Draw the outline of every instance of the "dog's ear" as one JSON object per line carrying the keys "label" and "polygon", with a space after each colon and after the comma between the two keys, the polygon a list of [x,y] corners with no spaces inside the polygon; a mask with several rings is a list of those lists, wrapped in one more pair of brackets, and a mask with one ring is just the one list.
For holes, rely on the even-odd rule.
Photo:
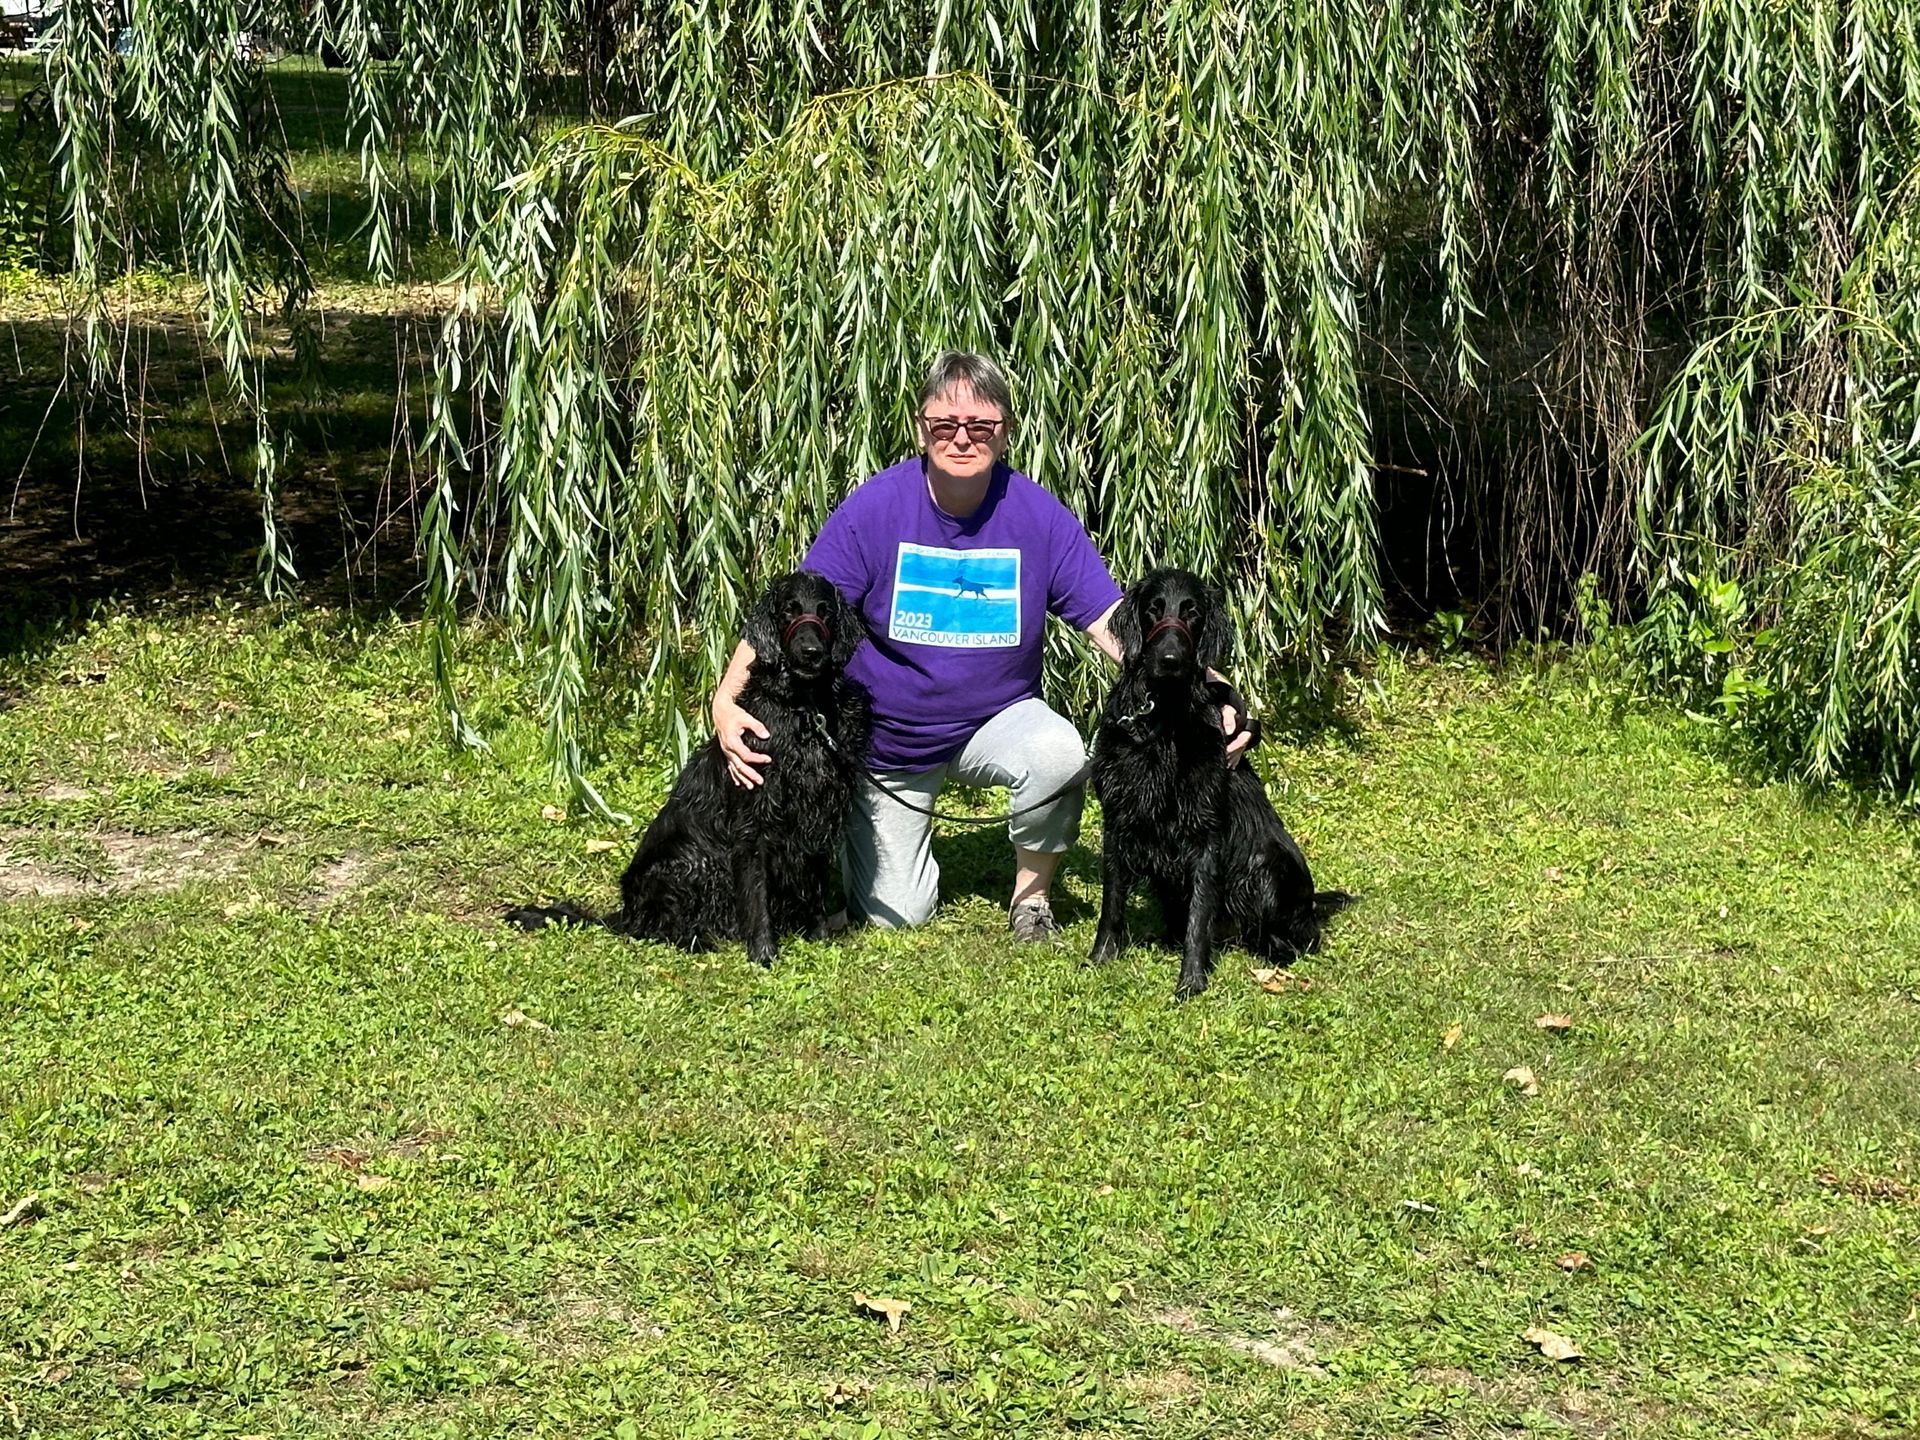
{"label": "dog's ear", "polygon": [[1204,610],[1196,638],[1197,661],[1203,669],[1219,669],[1230,657],[1234,647],[1234,631],[1231,615],[1221,591],[1212,585],[1204,583],[1201,590]]}
{"label": "dog's ear", "polygon": [[830,585],[826,616],[832,639],[831,662],[836,671],[844,668],[857,648],[867,636],[867,628],[859,610],[845,602],[837,588]]}
{"label": "dog's ear", "polygon": [[752,648],[757,658],[772,663],[778,663],[782,651],[780,611],[789,588],[788,578],[784,576],[767,585],[749,612],[745,621],[743,637]]}
{"label": "dog's ear", "polygon": [[1123,663],[1130,663],[1138,659],[1143,645],[1143,637],[1139,612],[1139,581],[1126,590],[1108,622],[1110,631],[1121,646]]}

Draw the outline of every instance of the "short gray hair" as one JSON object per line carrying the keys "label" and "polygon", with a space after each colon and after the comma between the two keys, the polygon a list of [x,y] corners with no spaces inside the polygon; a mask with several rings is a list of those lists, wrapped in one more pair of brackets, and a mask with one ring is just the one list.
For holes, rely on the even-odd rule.
{"label": "short gray hair", "polygon": [[999,408],[1004,418],[1011,422],[1013,415],[1011,392],[1006,374],[997,362],[983,354],[957,350],[945,350],[934,361],[920,390],[917,409],[923,414],[929,402],[946,396],[956,389],[965,388],[981,400]]}

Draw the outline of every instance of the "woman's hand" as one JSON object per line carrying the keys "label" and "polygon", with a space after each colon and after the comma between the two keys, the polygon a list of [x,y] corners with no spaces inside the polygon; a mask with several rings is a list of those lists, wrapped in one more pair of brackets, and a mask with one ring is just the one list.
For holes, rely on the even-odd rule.
{"label": "woman's hand", "polygon": [[753,749],[748,739],[749,735],[764,739],[770,734],[765,726],[730,698],[716,695],[713,707],[715,730],[731,778],[737,786],[750,789],[764,783],[758,767],[768,764],[770,757]]}
{"label": "woman's hand", "polygon": [[1220,673],[1208,670],[1207,679],[1219,699],[1222,730],[1228,738],[1226,748],[1226,762],[1229,767],[1237,765],[1246,751],[1255,743],[1257,732],[1251,724],[1241,724],[1250,717],[1241,715],[1241,707],[1244,703],[1237,690]]}
{"label": "woman's hand", "polygon": [[738,644],[713,698],[710,711],[716,735],[733,783],[741,788],[754,789],[764,781],[759,768],[769,763],[771,757],[754,750],[748,740],[749,735],[765,740],[769,734],[768,729],[737,702],[756,654],[751,646],[743,641]]}

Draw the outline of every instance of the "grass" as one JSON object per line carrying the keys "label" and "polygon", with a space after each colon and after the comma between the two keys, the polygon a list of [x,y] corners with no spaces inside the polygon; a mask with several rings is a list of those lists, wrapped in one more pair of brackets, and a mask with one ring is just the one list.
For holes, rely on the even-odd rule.
{"label": "grass", "polygon": [[[205,609],[124,611],[7,664],[0,741],[0,1213],[37,1194],[39,1217],[0,1231],[0,1427],[29,1435],[1063,1436],[1903,1434],[1920,1427],[1919,870],[1910,829],[1734,773],[1674,717],[1613,712],[1572,677],[1386,661],[1354,702],[1355,728],[1266,754],[1281,804],[1323,876],[1365,896],[1285,994],[1260,990],[1231,951],[1206,997],[1175,1007],[1172,956],[1143,948],[1089,971],[1095,859],[1074,856],[1061,949],[1013,949],[997,908],[1009,863],[996,832],[944,841],[948,905],[928,930],[787,946],[776,970],[590,935],[510,935],[491,919],[503,901],[610,894],[627,834],[553,819],[511,652],[477,639],[467,678],[497,753],[459,758],[443,749],[411,627]],[[642,816],[660,796],[663,757],[615,726],[597,783]],[[1572,1337],[1588,1358],[1556,1366],[1521,1339],[1535,1325]],[[911,1304],[895,1336],[855,1292]],[[1535,1098],[1501,1077],[1524,1064],[1540,1079]]]}

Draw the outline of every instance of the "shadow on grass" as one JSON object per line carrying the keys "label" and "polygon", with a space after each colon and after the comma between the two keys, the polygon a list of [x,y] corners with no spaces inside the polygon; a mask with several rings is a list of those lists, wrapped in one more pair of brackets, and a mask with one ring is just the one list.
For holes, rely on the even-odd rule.
{"label": "shadow on grass", "polygon": [[[86,398],[68,378],[72,362],[65,316],[17,320],[0,329],[0,456],[6,457],[0,508],[0,657],[29,658],[107,603],[140,605],[166,598],[258,596],[262,514],[253,479],[253,425],[238,412],[192,316],[156,314],[135,320],[115,354],[117,375],[109,390]],[[338,314],[325,318],[318,374],[303,375],[283,350],[268,363],[271,404],[287,448],[276,490],[275,519],[299,571],[300,598],[357,612],[407,612],[416,602],[420,573],[414,554],[426,473],[417,456],[433,322],[414,315]]]}

